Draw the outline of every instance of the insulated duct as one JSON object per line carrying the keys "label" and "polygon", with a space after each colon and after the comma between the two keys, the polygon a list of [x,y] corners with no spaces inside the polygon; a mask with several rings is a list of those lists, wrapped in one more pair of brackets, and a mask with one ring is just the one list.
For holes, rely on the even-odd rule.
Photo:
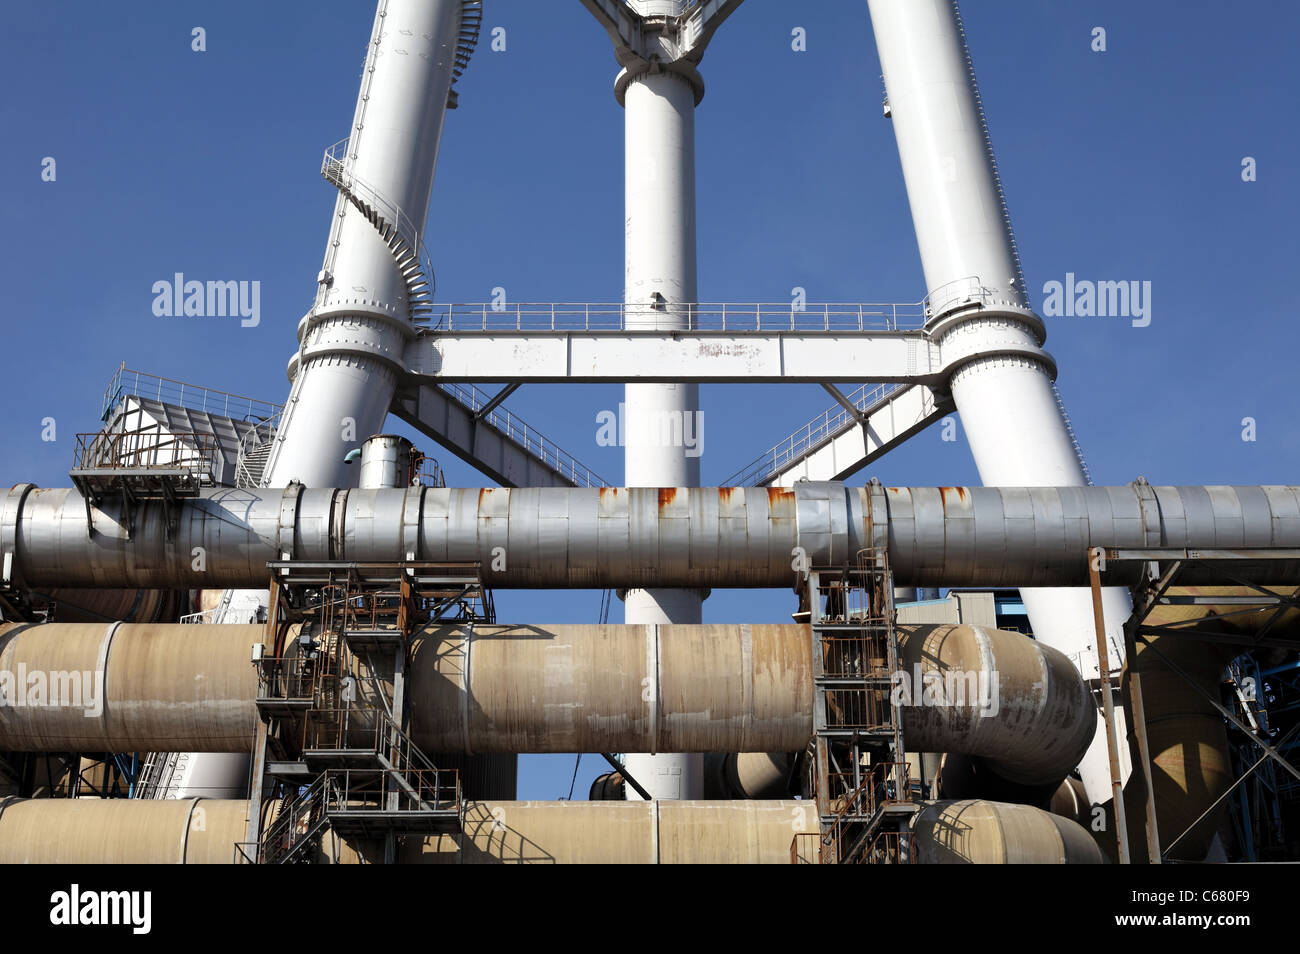
{"label": "insulated duct", "polygon": [[[812,736],[811,636],[806,625],[697,625],[522,625],[430,626],[415,637],[408,670],[410,735],[424,751],[474,754],[577,751],[754,752],[803,750]],[[103,673],[100,712],[77,706],[0,705],[0,751],[250,750],[257,721],[252,646],[265,640],[264,627],[231,625],[99,626],[47,624],[0,626],[0,676],[15,686],[34,673]],[[1081,679],[1064,656],[1019,634],[964,626],[900,626],[904,679],[921,683],[903,703],[903,727],[911,751],[958,751],[988,760],[999,774],[1020,784],[1056,784],[1073,767],[1096,721]],[[995,687],[991,707],[978,693],[980,685]],[[944,696],[936,700],[926,687],[941,685]]]}
{"label": "insulated duct", "polygon": [[[463,835],[404,840],[398,860],[410,863],[511,864],[599,863],[606,864],[790,864],[792,835],[816,830],[815,810],[807,800],[727,802],[689,801],[619,802],[471,802],[466,806]],[[34,800],[0,799],[0,864],[233,863],[237,844],[245,839],[247,801]],[[1069,821],[1029,807],[982,802],[935,803],[924,810],[915,828],[921,861],[976,863],[1086,863],[1100,860],[1100,853],[1086,833]],[[313,861],[320,863],[356,863],[382,859],[382,851],[364,842],[348,843],[327,832]]]}
{"label": "insulated duct", "polygon": [[[791,585],[797,546],[814,566],[844,566],[863,548],[888,546],[891,567],[899,584],[929,586],[1086,586],[1089,547],[1225,549],[1248,547],[1300,547],[1300,486],[1257,486],[993,488],[850,488],[837,482],[807,482],[783,488],[312,489],[295,484],[283,489],[215,489],[179,503],[179,523],[174,538],[167,535],[163,503],[142,503],[130,528],[117,504],[93,509],[94,531],[87,533],[85,501],[72,489],[13,488],[0,506],[0,566],[5,580],[28,586],[197,588],[265,586],[268,560],[309,560],[478,562],[486,585],[517,588],[772,587]],[[1233,569],[1244,579],[1277,574],[1277,568],[1243,561]],[[1108,583],[1134,582],[1118,569],[1108,574]],[[1188,567],[1186,583],[1201,582]]]}

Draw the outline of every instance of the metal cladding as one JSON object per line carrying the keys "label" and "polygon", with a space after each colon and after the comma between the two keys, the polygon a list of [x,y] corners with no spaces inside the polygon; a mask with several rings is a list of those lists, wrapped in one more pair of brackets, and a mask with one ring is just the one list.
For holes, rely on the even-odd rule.
{"label": "metal cladding", "polygon": [[790,800],[746,801],[658,800],[651,801],[599,802],[475,802],[467,806],[462,837],[435,836],[405,848],[403,862],[445,864],[789,864],[793,833],[817,831],[815,808],[810,802]]}
{"label": "metal cladding", "polygon": [[[811,739],[813,691],[810,633],[803,625],[506,625],[426,628],[414,640],[409,668],[411,736],[424,751],[474,754],[583,751],[716,752],[800,751]],[[265,638],[262,626],[209,625],[91,626],[56,624],[0,627],[0,677],[22,682],[22,673],[103,672],[98,706],[0,706],[0,750],[33,751],[248,750],[256,727],[256,686],[251,647]],[[1096,720],[1083,683],[1065,656],[1016,633],[963,626],[900,627],[902,676],[918,683],[901,701],[908,742],[917,751],[954,751],[985,759],[998,774],[1018,784],[1055,784],[1071,769],[1092,736]],[[921,690],[934,673],[947,677],[939,696]]]}
{"label": "metal cladding", "polygon": [[[790,864],[792,835],[817,831],[815,808],[809,801],[663,801],[645,802],[471,802],[466,806],[464,835],[408,839],[398,859],[406,863],[513,864],[601,863],[610,864]],[[0,864],[170,863],[203,864],[234,863],[238,844],[244,840],[249,803],[244,800],[132,800],[0,799]],[[920,861],[947,863],[1098,863],[1102,855],[1085,830],[1075,823],[1028,806],[972,801],[928,804],[915,825]],[[380,860],[383,852],[368,842],[343,840],[327,831],[314,863],[354,864]]]}
{"label": "metal cladding", "polygon": [[[129,533],[118,504],[94,509],[94,533],[87,534],[85,502],[75,490],[17,486],[0,507],[0,563],[6,579],[32,586],[174,588],[252,587],[266,585],[268,560],[311,560],[478,562],[486,585],[517,588],[712,587],[784,587],[795,582],[794,566],[844,565],[862,548],[887,545],[891,567],[900,585],[1086,586],[1089,547],[1300,548],[1300,486],[1083,487],[977,488],[850,488],[836,482],[805,482],[786,488],[311,489],[295,484],[283,489],[215,489],[182,502],[174,539],[166,533],[162,503],[141,504]],[[1281,584],[1275,568],[1245,566],[1239,572]],[[1117,571],[1108,574],[1107,583],[1131,582]]]}
{"label": "metal cladding", "polygon": [[650,753],[802,750],[812,736],[812,682],[809,629],[799,625],[634,624],[630,625],[509,625],[430,628],[414,646],[409,670],[411,734],[427,751],[516,752],[636,751]]}
{"label": "metal cladding", "polygon": [[934,802],[926,804],[913,823],[919,863],[927,864],[1101,864],[1104,860],[1101,850],[1085,828],[1070,820],[1029,806],[976,800]]}
{"label": "metal cladding", "polygon": [[162,800],[114,799],[9,799],[0,799],[0,864],[231,864],[235,859],[236,843],[244,840],[248,801],[204,799]]}
{"label": "metal cladding", "polygon": [[[1055,785],[1076,766],[1092,740],[1096,727],[1095,702],[1071,661],[1060,652],[1014,632],[963,625],[915,626],[897,626],[901,677],[911,680],[912,698],[903,711],[903,729],[910,750],[921,752],[958,752],[981,757],[990,768],[1007,781],[1028,786]],[[924,689],[926,681],[944,705],[928,704]]]}
{"label": "metal cladding", "polygon": [[266,638],[263,625],[108,624],[0,624],[0,695],[9,696],[0,707],[0,751],[162,751],[249,752],[258,719],[253,703],[258,682],[251,661],[251,647]]}

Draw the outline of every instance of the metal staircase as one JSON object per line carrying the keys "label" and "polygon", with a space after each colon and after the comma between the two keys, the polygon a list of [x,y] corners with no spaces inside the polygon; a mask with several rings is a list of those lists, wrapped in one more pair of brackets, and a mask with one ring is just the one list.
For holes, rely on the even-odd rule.
{"label": "metal staircase", "polygon": [[253,802],[261,806],[264,795],[275,803],[277,790],[288,795],[277,818],[262,832],[259,812],[236,858],[261,863],[303,863],[318,860],[322,837],[328,828],[341,837],[374,839],[383,844],[385,862],[395,862],[402,837],[460,833],[462,804],[458,773],[436,767],[402,728],[407,719],[405,672],[415,632],[432,622],[481,622],[495,619],[491,596],[481,583],[476,564],[407,564],[311,563],[288,561],[269,565],[273,574],[266,651],[254,654],[259,684],[256,703],[262,723],[253,755],[263,771],[255,773]]}
{"label": "metal staircase", "polygon": [[483,10],[481,0],[465,0],[462,4],[462,15],[452,71],[452,82],[448,97],[447,108],[458,108],[458,94],[455,88],[455,84],[463,74],[477,45],[481,30]]}
{"label": "metal staircase", "polygon": [[1052,381],[1051,386],[1054,398],[1076,457],[1080,465],[1086,484],[1092,487],[1093,481],[1081,448],[1055,381]]}
{"label": "metal staircase", "polygon": [[894,394],[907,386],[899,383],[867,383],[846,396],[847,400],[858,410],[860,416],[854,416],[844,407],[837,404],[779,443],[745,467],[722,482],[722,486],[761,486],[776,478],[799,461],[804,459],[848,431],[860,426],[862,420],[887,403]]}
{"label": "metal staircase", "polygon": [[274,446],[279,413],[275,417],[250,428],[241,441],[235,467],[235,486],[241,488],[256,488],[264,485],[267,464]]}
{"label": "metal staircase", "polygon": [[813,788],[818,808],[819,832],[794,836],[791,861],[818,863],[906,863],[914,860],[908,823],[917,809],[912,793],[903,740],[900,709],[893,697],[893,676],[899,669],[894,619],[892,578],[884,549],[861,550],[851,566],[812,569],[808,575],[807,608],[811,631],[814,690]]}
{"label": "metal staircase", "polygon": [[358,177],[348,167],[350,139],[344,139],[327,149],[322,160],[321,173],[374,227],[392,255],[406,286],[408,315],[413,324],[427,324],[431,314],[436,284],[432,264],[416,227],[400,208]]}

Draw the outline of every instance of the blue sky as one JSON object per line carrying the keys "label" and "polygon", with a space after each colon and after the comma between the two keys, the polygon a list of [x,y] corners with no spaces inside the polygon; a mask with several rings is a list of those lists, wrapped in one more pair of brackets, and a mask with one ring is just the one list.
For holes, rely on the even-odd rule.
{"label": "blue sky", "polygon": [[[1,481],[66,486],[75,432],[94,429],[102,392],[117,364],[281,402],[296,323],[311,302],[335,195],[318,174],[321,150],[346,135],[374,10],[369,2],[138,2],[125,6],[50,0],[7,7],[3,35],[3,253]],[[1116,318],[1049,318],[1047,347],[1059,361],[1061,389],[1096,483],[1296,483],[1300,430],[1293,407],[1297,357],[1297,182],[1300,6],[1286,0],[1120,2],[1116,0],[966,0],[963,14],[1030,290],[1041,306],[1043,284],[1072,272],[1081,278],[1152,282],[1152,324],[1142,329]],[[700,295],[704,301],[785,301],[801,285],[811,301],[917,301],[925,290],[891,126],[881,115],[881,74],[864,0],[749,1],[721,28],[701,67],[708,89],[696,116]],[[441,301],[486,301],[498,285],[515,301],[615,301],[622,297],[623,135],[609,39],[576,0],[487,0],[484,26],[506,28],[505,52],[481,45],[460,85],[461,108],[447,115],[427,233]],[[830,405],[814,385],[703,387],[706,429],[702,482],[715,484]],[[621,481],[621,450],[596,445],[595,413],[618,405],[621,387],[528,386],[506,404],[609,480]],[[262,324],[250,329],[231,319],[166,319],[153,316],[151,284],[180,270],[194,277],[261,281]],[[968,448],[930,430],[857,477],[914,485],[977,483]],[[498,593],[502,620],[594,622],[600,593]],[[793,609],[790,593],[715,592],[704,611],[709,621],[780,621]],[[526,757],[519,797],[554,798],[567,794],[573,757]],[[475,471],[441,453],[451,484],[477,486]],[[587,757],[578,779],[577,798],[603,764]],[[191,27],[207,29],[207,52],[190,51]],[[1094,26],[1107,29],[1107,52],[1089,49]],[[1244,156],[1257,159],[1258,181],[1241,181]],[[57,419],[58,441],[40,440],[44,417]],[[807,30],[807,52],[791,51],[792,28]],[[56,158],[57,181],[41,181],[41,160]],[[1256,441],[1241,440],[1243,417],[1256,419]]]}

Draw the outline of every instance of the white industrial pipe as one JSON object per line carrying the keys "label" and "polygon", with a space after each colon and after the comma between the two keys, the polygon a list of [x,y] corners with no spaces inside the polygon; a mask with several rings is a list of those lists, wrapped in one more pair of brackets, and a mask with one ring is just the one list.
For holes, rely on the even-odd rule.
{"label": "white industrial pipe", "polygon": [[[300,351],[289,364],[293,385],[266,470],[268,483],[279,485],[296,480],[313,487],[352,483],[342,463],[347,450],[381,429],[395,390],[398,362],[406,339],[414,332],[409,320],[409,288],[394,256],[375,225],[340,192],[314,307],[299,325]],[[380,0],[347,146],[338,154],[349,180],[361,183],[356,192],[389,220],[399,210],[415,236],[423,237],[462,17],[462,0]]]}
{"label": "white industrial pipe", "polygon": [[[795,582],[794,556],[813,566],[844,566],[863,548],[886,548],[898,583],[925,586],[1085,586],[1089,547],[1214,549],[1300,547],[1300,486],[1150,487],[1143,482],[1121,487],[1003,488],[891,488],[808,482],[782,488],[330,489],[217,489],[181,502],[175,537],[167,535],[163,503],[141,503],[130,535],[119,504],[94,509],[94,534],[87,533],[85,501],[75,490],[18,486],[0,498],[0,560],[4,582],[29,587],[249,588],[269,578],[265,563],[284,558],[303,560],[477,562],[487,585],[524,588],[672,586],[679,587],[784,587]],[[1286,569],[1242,560],[1241,577],[1280,584],[1288,582]],[[1112,566],[1111,579],[1129,584],[1136,576]],[[1189,585],[1208,580],[1189,565],[1184,580]]]}
{"label": "white industrial pipe", "polygon": [[[628,328],[667,330],[690,328],[689,304],[698,301],[695,216],[694,111],[703,90],[692,62],[669,52],[670,46],[660,36],[659,55],[648,61],[619,49],[618,59],[626,65],[615,81],[615,93],[625,112],[625,299]],[[698,387],[695,383],[626,384],[620,423],[625,430],[625,483],[630,487],[694,487],[699,485],[699,454],[702,449]],[[626,768],[654,798],[690,799],[703,797],[703,756],[696,754],[652,755],[629,754]],[[625,621],[633,624],[700,623],[704,593],[697,589],[634,588],[622,593]],[[689,5],[687,0],[637,0],[629,6],[649,47],[667,22],[682,15]],[[620,35],[616,47],[628,39]]]}
{"label": "white industrial pipe", "polygon": [[[959,13],[955,0],[869,0],[869,7],[932,308],[929,328],[943,348],[959,341],[974,357],[954,374],[949,384],[984,485],[1068,486],[1087,484],[1082,460],[1058,403],[1049,368],[1025,357],[999,354],[1009,345],[1042,345],[1039,326],[1032,312]],[[1085,590],[1022,588],[1021,592],[1036,637],[1084,662],[1084,676],[1098,675],[1090,596]],[[1112,665],[1123,662],[1123,624],[1132,610],[1126,591],[1111,588],[1102,594]],[[1111,788],[1104,733],[1099,734],[1085,766],[1084,780],[1093,801],[1103,800]]]}
{"label": "white industrial pipe", "polygon": [[[695,92],[684,78],[671,72],[633,77],[624,90],[625,130],[625,301],[629,308],[628,327],[667,329],[688,327],[689,317],[679,304],[697,302],[694,165],[694,122]],[[693,487],[699,484],[698,431],[699,411],[698,384],[689,383],[625,384],[625,481],[629,487]],[[627,754],[627,769],[654,798],[691,799],[703,797],[703,756],[697,753]],[[700,623],[703,596],[699,590],[629,589],[623,596],[626,623]],[[686,446],[689,435],[697,436],[695,451]],[[641,798],[629,788],[628,799]]]}
{"label": "white industrial pipe", "polygon": [[[327,486],[353,483],[343,458],[360,440],[381,430],[396,387],[399,355],[413,331],[410,305],[415,281],[409,266],[403,270],[381,227],[407,235],[410,259],[418,262],[445,113],[449,99],[463,10],[463,0],[379,0],[348,140],[333,154],[354,197],[367,205],[366,213],[339,191],[314,305],[298,326],[299,350],[290,362],[291,389],[264,471],[267,483]],[[174,797],[239,795],[244,793],[248,769],[237,760],[194,754],[184,758],[183,778]],[[267,599],[262,590],[231,592],[228,602],[241,621],[254,616]]]}

